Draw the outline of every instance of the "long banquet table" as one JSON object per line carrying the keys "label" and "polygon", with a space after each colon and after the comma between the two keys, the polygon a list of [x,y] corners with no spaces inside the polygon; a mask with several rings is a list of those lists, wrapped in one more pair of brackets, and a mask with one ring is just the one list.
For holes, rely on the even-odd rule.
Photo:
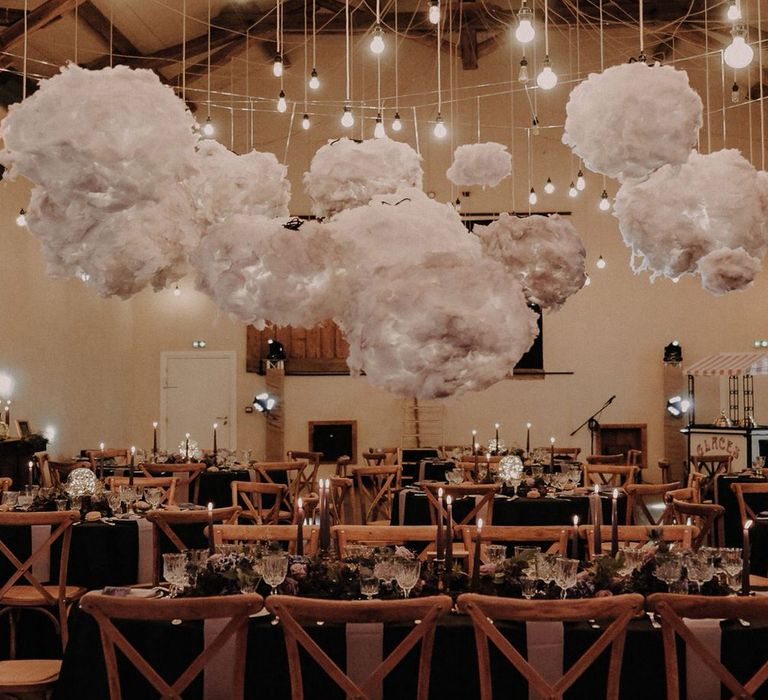
{"label": "long banquet table", "polygon": [[[452,614],[438,622],[433,655],[430,691],[431,698],[478,698],[478,677],[473,629],[467,617]],[[59,683],[54,697],[58,700],[76,700],[107,697],[106,675],[97,624],[88,614],[75,608],[71,617],[70,641],[65,654]],[[245,698],[290,699],[289,677],[282,630],[267,616],[251,619],[249,627]],[[202,647],[204,634],[202,623],[186,622],[177,625],[155,622],[123,622],[118,625],[131,642],[163,673],[175,679]],[[644,617],[630,623],[624,655],[621,689],[621,697],[629,700],[665,697],[661,632]],[[768,624],[754,624],[746,629],[736,622],[721,622],[721,658],[740,680],[746,680],[766,659],[753,651],[768,647]],[[562,653],[564,666],[568,667],[602,632],[585,623],[567,623],[564,627],[561,646],[556,649],[544,643],[537,647],[538,655]],[[337,625],[312,626],[308,631],[343,669],[354,648],[350,632]],[[527,697],[526,684],[520,675],[492,647],[492,670],[494,682],[494,697]],[[412,652],[384,683],[384,698],[415,697],[414,683],[417,676],[417,654]],[[570,699],[605,697],[605,680],[608,660],[606,653],[565,696]],[[332,700],[345,697],[313,663],[305,668],[306,697]],[[122,663],[124,698],[152,697],[152,691],[127,663]],[[521,652],[527,648],[527,628],[524,624],[497,622],[496,626]],[[382,650],[387,654],[411,629],[406,625],[385,625],[382,632]],[[203,681],[199,679],[184,698],[203,698]],[[763,688],[755,697],[768,699],[768,688]],[[686,675],[683,671],[680,682],[685,689]]]}

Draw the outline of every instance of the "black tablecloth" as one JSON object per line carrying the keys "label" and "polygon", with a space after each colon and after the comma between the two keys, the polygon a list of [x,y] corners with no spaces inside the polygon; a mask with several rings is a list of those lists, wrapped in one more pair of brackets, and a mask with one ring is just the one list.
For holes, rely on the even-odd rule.
{"label": "black tablecloth", "polygon": [[249,471],[244,468],[242,469],[224,470],[216,472],[205,471],[199,477],[200,483],[199,488],[198,503],[204,505],[212,502],[215,508],[228,507],[232,505],[231,486],[233,481],[250,481]]}
{"label": "black tablecloth", "polygon": [[[470,621],[461,615],[450,615],[439,622],[435,638],[430,689],[431,698],[477,698],[479,693],[474,635]],[[97,625],[90,616],[76,609],[71,617],[70,638],[55,696],[57,700],[106,699],[106,676]],[[251,619],[249,631],[245,697],[277,699],[290,697],[289,677],[282,630],[265,617]],[[175,679],[201,648],[203,635],[201,623],[188,622],[178,625],[153,622],[118,623],[126,635],[168,680]],[[646,617],[630,623],[625,649],[620,696],[630,700],[665,697],[661,631],[652,628]],[[722,626],[722,658],[738,678],[745,680],[765,661],[765,649],[768,642],[768,624],[755,624],[745,629],[737,623],[724,622]],[[494,698],[527,698],[526,683],[492,646],[491,654]],[[384,683],[384,698],[414,698],[418,658],[413,651]],[[563,656],[566,669],[603,632],[583,623],[570,623],[565,626]],[[570,700],[604,697],[608,660],[607,651],[566,696]],[[304,697],[341,700],[344,694],[304,655]],[[335,625],[309,627],[309,633],[343,670],[346,662],[346,643],[343,628]],[[140,698],[154,696],[123,660],[123,698]],[[519,649],[524,652],[526,645],[525,625],[497,622],[496,627]],[[385,656],[411,629],[405,625],[387,625],[384,630],[383,648]],[[199,679],[185,698],[202,698],[202,683]],[[768,698],[768,689],[763,688],[755,697]]]}
{"label": "black tablecloth", "polygon": [[[730,485],[737,482],[750,483],[766,483],[766,478],[758,478],[749,475],[733,474],[729,475],[718,475],[715,490],[715,501],[725,508],[724,527],[726,547],[740,547],[742,543],[742,533],[740,517],[736,495],[731,489]],[[768,511],[768,493],[764,494],[751,494],[747,496],[747,500],[755,512]]]}

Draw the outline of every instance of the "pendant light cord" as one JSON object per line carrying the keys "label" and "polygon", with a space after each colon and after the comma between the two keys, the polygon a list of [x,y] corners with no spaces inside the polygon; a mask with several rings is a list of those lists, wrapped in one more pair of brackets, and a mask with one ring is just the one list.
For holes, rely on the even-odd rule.
{"label": "pendant light cord", "polygon": [[183,0],[182,9],[182,100],[186,105],[186,28],[187,6],[186,0]]}
{"label": "pendant light cord", "polygon": [[548,0],[545,0],[544,5],[544,23],[545,45],[545,57],[548,58],[549,56],[549,47],[548,24]]}
{"label": "pendant light cord", "polygon": [[395,12],[394,24],[395,34],[394,38],[395,50],[395,112],[399,114],[399,43],[400,39],[398,27],[398,0],[394,0],[394,14]]}
{"label": "pendant light cord", "polygon": [[441,71],[441,52],[442,34],[441,30],[442,24],[442,16],[437,24],[437,76],[437,94],[438,102],[437,106],[438,115],[441,115],[442,103]]}
{"label": "pendant light cord", "polygon": [[317,65],[316,54],[316,0],[312,0],[312,63],[314,69]]}
{"label": "pendant light cord", "polygon": [[350,98],[350,11],[349,0],[345,0],[345,71],[346,75],[345,77],[346,87],[345,92],[346,102],[348,105]]}
{"label": "pendant light cord", "polygon": [[599,0],[599,32],[600,54],[600,62],[601,72],[604,71],[605,66],[604,63],[604,29],[603,6],[603,0]]}
{"label": "pendant light cord", "polygon": [[643,0],[639,0],[639,30],[640,54],[643,55],[644,53],[644,9]]}
{"label": "pendant light cord", "polygon": [[23,73],[22,96],[22,101],[27,97],[27,77],[28,45],[28,0],[24,0],[24,16],[23,29],[24,33],[23,46]]}
{"label": "pendant light cord", "polygon": [[765,156],[765,125],[763,64],[763,49],[762,44],[761,9],[760,2],[757,2],[757,9],[758,43],[759,80],[760,114],[761,146],[761,169],[765,170],[766,165]]}
{"label": "pendant light cord", "polygon": [[207,7],[207,119],[210,120],[211,108],[211,0],[208,0]]}
{"label": "pendant light cord", "polygon": [[308,100],[308,83],[307,79],[308,59],[308,18],[307,16],[308,4],[305,0],[303,16],[304,24],[304,77],[305,75],[304,84],[304,113],[307,114]]}

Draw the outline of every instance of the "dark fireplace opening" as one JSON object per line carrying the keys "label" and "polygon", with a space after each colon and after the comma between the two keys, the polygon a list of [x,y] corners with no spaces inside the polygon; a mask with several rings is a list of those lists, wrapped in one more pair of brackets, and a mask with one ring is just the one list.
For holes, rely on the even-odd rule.
{"label": "dark fireplace opening", "polygon": [[347,455],[355,462],[357,449],[357,428],[356,421],[310,421],[309,426],[309,450],[323,453],[322,463],[335,463],[340,456]]}

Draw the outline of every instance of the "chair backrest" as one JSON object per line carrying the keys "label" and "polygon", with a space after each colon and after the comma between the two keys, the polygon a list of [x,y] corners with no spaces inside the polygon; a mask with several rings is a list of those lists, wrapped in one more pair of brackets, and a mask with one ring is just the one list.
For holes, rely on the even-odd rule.
{"label": "chair backrest", "polygon": [[[522,545],[533,544],[541,546],[543,551],[556,554],[567,555],[568,537],[571,529],[561,525],[543,526],[484,526],[481,532],[481,553],[485,545],[495,543],[511,545],[518,544]],[[458,528],[459,534],[469,555],[469,575],[472,576],[474,563],[477,531],[477,526],[463,525]]]}
{"label": "chair backrest", "polygon": [[711,536],[715,546],[724,544],[723,525],[723,516],[726,509],[718,504],[708,503],[692,503],[672,499],[672,507],[677,523],[686,524],[689,518],[698,529],[698,532],[691,544],[693,549],[698,549]]}
{"label": "chair backrest", "polygon": [[350,456],[346,455],[342,455],[337,458],[336,462],[335,475],[339,477],[347,477],[347,468],[349,467],[351,460]]}
{"label": "chair backrest", "polygon": [[49,454],[45,451],[38,451],[33,454],[33,462],[38,478],[38,483],[43,487],[51,487],[55,485],[52,482],[51,474],[49,466]]}
{"label": "chair backrest", "polygon": [[695,471],[692,469],[688,472],[687,488],[691,490],[693,494],[693,502],[698,503],[702,502],[703,495],[707,489],[709,484],[709,480],[705,474]]}
{"label": "chair backrest", "polygon": [[[626,510],[626,524],[649,525],[658,525],[663,523],[667,517],[667,510],[664,497],[669,491],[677,489],[681,486],[680,482],[652,484],[626,484],[625,489],[627,495]],[[655,516],[649,505],[654,505],[654,501],[658,508]],[[643,515],[642,521],[638,516]]]}
{"label": "chair backrest", "polygon": [[[659,541],[677,545],[683,549],[690,549],[695,538],[699,531],[696,526],[676,525],[667,525],[659,527],[631,525],[618,525],[618,539],[620,547],[628,547],[633,546],[640,547],[650,541],[652,537]],[[591,560],[595,558],[594,541],[594,526],[586,525],[579,528],[580,537],[586,538],[589,558]],[[600,531],[603,550],[609,550],[611,543],[611,525],[602,525]]]}
{"label": "chair backrest", "polygon": [[624,464],[625,460],[625,456],[624,453],[618,453],[614,454],[601,455],[595,454],[589,455],[585,458],[588,464],[598,464],[617,465]]}
{"label": "chair backrest", "polygon": [[8,477],[0,477],[0,494],[5,491],[10,490],[12,485],[12,478]]}
{"label": "chair backrest", "polygon": [[386,455],[385,459],[384,464],[390,465],[394,465],[399,463],[399,458],[400,448],[396,446],[391,446],[389,447],[383,447],[378,450],[379,451]]}
{"label": "chair backrest", "polygon": [[389,522],[391,517],[393,493],[401,487],[401,467],[392,465],[390,466],[358,467],[352,470],[360,512],[361,523],[366,524],[376,521],[385,520]]}
{"label": "chair backrest", "polygon": [[[162,492],[162,497],[161,504],[168,505],[175,505],[175,500],[176,486],[178,481],[178,477],[134,477],[133,482],[134,486],[138,488],[159,488]],[[106,479],[107,485],[110,490],[129,484],[130,477],[117,477],[113,476]]]}
{"label": "chair backrest", "polygon": [[646,598],[646,608],[661,619],[668,698],[680,698],[679,683],[678,651],[676,639],[678,635],[690,653],[696,654],[735,698],[753,698],[768,676],[768,661],[764,662],[751,678],[745,682],[738,680],[700,640],[685,623],[684,619],[723,619],[768,622],[768,597],[731,596],[721,597],[656,593]]}
{"label": "chair backrest", "polygon": [[[147,512],[146,517],[153,525],[153,585],[159,585],[162,557],[163,552],[168,550],[163,546],[165,541],[169,541],[178,552],[192,548],[173,527],[199,524],[201,533],[209,521],[209,514],[207,510],[191,510],[187,511],[169,510],[152,510]],[[235,523],[241,510],[238,506],[212,509],[210,519],[215,523]]]}
{"label": "chair backrest", "polygon": [[105,459],[112,459],[119,463],[126,464],[128,460],[129,450],[126,448],[107,448],[103,450],[97,449],[85,450],[85,455],[90,462],[93,469],[96,469],[102,457]]}
{"label": "chair backrest", "polygon": [[624,486],[635,483],[635,476],[639,469],[638,467],[632,466],[613,464],[588,464],[583,465],[584,481],[584,486],[588,487],[593,484],[615,486],[615,487]]}
{"label": "chair backrest", "polygon": [[671,475],[671,464],[669,460],[665,458],[659,459],[657,463],[658,467],[661,472],[661,478],[662,482],[667,483],[670,481]]}
{"label": "chair backrest", "polygon": [[764,494],[768,495],[768,483],[753,483],[735,482],[731,484],[731,489],[735,494],[737,499],[742,527],[744,526],[747,520],[754,520],[757,516],[753,508],[745,497],[745,495],[758,494]]}
{"label": "chair backrest", "polygon": [[[288,489],[285,485],[265,482],[233,481],[231,487],[232,505],[242,507],[243,511],[241,515],[244,519],[250,520],[255,524],[278,524],[282,504]],[[264,502],[265,495],[269,506],[265,509]]]}
{"label": "chair backrest", "polygon": [[198,500],[200,482],[199,478],[207,467],[204,463],[189,463],[159,464],[149,463],[139,465],[143,473],[149,477],[169,474],[178,478],[177,487],[185,484],[193,486],[193,491],[189,493],[190,500],[196,504]]}
{"label": "chair backrest", "polygon": [[730,473],[733,459],[732,455],[728,454],[711,454],[709,455],[692,455],[690,459],[692,469],[697,472],[711,478],[721,473]]}
{"label": "chair backrest", "polygon": [[433,525],[397,526],[388,526],[342,525],[332,527],[332,535],[336,538],[338,551],[341,557],[345,556],[347,544],[362,544],[374,546],[405,545],[412,543],[422,544],[427,543],[418,554],[419,559],[425,560],[429,551],[435,551],[436,547],[437,527]]}
{"label": "chair backrest", "polygon": [[367,466],[381,465],[385,463],[386,455],[380,452],[363,452],[362,456]]}
{"label": "chair backrest", "polygon": [[291,512],[295,510],[298,497],[304,492],[311,492],[312,488],[310,478],[313,468],[307,460],[287,461],[259,462],[253,465],[260,481],[268,483],[282,483],[288,487],[284,500]]}
{"label": "chair backrest", "polygon": [[347,520],[345,507],[349,497],[353,490],[354,483],[352,478],[336,477],[330,478],[330,511],[333,525],[344,524]]}
{"label": "chair backrest", "polygon": [[[559,446],[555,445],[554,450],[554,454],[556,459],[560,457],[567,457],[575,461],[581,452],[581,447],[573,447]],[[548,452],[552,453],[551,452],[551,448],[546,448]]]}
{"label": "chair backrest", "polygon": [[643,466],[643,454],[642,450],[636,449],[628,449],[626,459],[626,464],[641,467]]}
{"label": "chair backrest", "polygon": [[292,461],[305,460],[312,466],[311,470],[307,470],[305,477],[305,483],[302,483],[301,492],[309,492],[314,490],[321,461],[323,457],[323,453],[314,451],[301,451],[289,450],[287,454],[288,459]]}
{"label": "chair backrest", "polygon": [[[284,634],[288,658],[293,700],[301,700],[304,696],[300,651],[300,646],[347,696],[362,700],[374,697],[377,687],[421,641],[416,700],[427,700],[436,621],[440,616],[448,614],[452,606],[452,600],[445,595],[404,600],[334,601],[278,595],[268,597],[267,609],[279,617]],[[354,682],[308,634],[303,625],[314,624],[318,621],[342,624],[357,623],[408,623],[413,625],[412,630],[375,668],[363,682]],[[414,624],[414,620],[420,620],[420,624]]]}
{"label": "chair backrest", "polygon": [[[477,521],[477,517],[482,517],[484,523],[492,524],[494,497],[499,491],[501,484],[462,484],[452,485],[435,482],[427,482],[422,484],[422,488],[426,495],[430,510],[430,517],[433,524],[437,524],[437,514],[439,505],[438,498],[438,491],[442,487],[444,497],[451,496],[455,503],[457,499],[469,497],[475,499],[474,505],[461,520],[456,522],[455,525],[467,525]],[[447,523],[447,515],[445,505],[442,510],[444,519]],[[456,506],[454,505],[454,514]]]}
{"label": "chair backrest", "polygon": [[[602,598],[567,600],[527,600],[470,594],[459,595],[457,603],[460,610],[470,616],[475,632],[479,669],[481,700],[491,700],[493,693],[489,640],[528,682],[530,688],[537,696],[545,698],[562,698],[567,689],[599,658],[607,647],[611,647],[605,698],[612,700],[618,700],[622,661],[627,626],[632,618],[642,613],[644,598],[638,594],[620,595]],[[530,621],[584,621],[596,619],[611,620],[597,639],[571,666],[555,684],[548,683],[492,623],[497,620]]]}
{"label": "chair backrest", "polygon": [[[295,553],[298,534],[298,525],[218,525],[214,524],[213,531],[215,544],[221,544],[245,542],[284,542],[288,544],[289,553]],[[303,526],[304,554],[310,556],[316,552],[319,534],[319,527],[315,526]]]}
{"label": "chair backrest", "polygon": [[[229,655],[232,664],[231,699],[242,700],[244,691],[245,665],[249,616],[263,609],[263,598],[257,594],[194,598],[154,599],[108,596],[95,591],[86,594],[80,601],[81,608],[92,615],[98,623],[106,666],[111,700],[122,700],[121,687],[116,647],[163,698],[181,698],[183,692],[217,654],[223,651]],[[173,683],[165,681],[128,640],[115,624],[114,620],[156,620],[169,622],[177,620],[227,619],[227,623]],[[226,642],[234,638],[234,651]]]}

